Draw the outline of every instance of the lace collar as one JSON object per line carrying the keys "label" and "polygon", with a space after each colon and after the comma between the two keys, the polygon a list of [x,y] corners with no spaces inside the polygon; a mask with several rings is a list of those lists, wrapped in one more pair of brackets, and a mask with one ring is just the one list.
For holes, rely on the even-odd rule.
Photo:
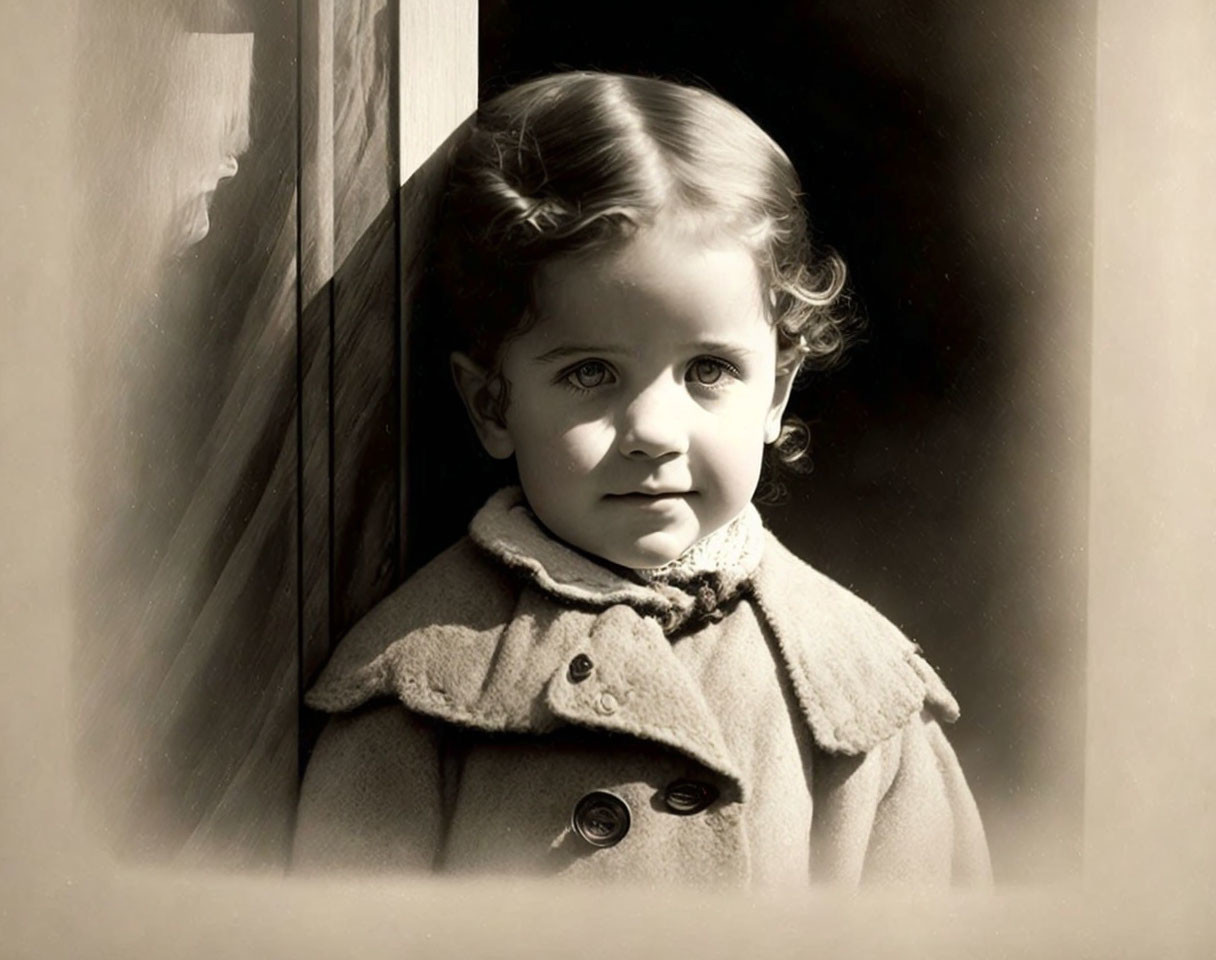
{"label": "lace collar", "polygon": [[647,570],[631,570],[603,564],[555,539],[539,524],[518,487],[508,487],[493,495],[474,517],[469,527],[470,538],[487,553],[534,583],[540,590],[578,606],[599,609],[622,603],[657,618],[669,635],[722,616],[726,608],[745,592],[764,552],[765,532],[759,515],[751,503],[731,522],[696,543],[680,557],[663,566]]}

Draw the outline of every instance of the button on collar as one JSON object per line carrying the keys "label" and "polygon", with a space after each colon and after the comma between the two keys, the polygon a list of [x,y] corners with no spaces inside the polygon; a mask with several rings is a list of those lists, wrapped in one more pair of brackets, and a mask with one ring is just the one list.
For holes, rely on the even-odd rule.
{"label": "button on collar", "polygon": [[628,806],[619,796],[603,791],[595,791],[584,796],[575,806],[571,822],[572,828],[588,843],[596,847],[610,847],[620,842],[630,829],[631,817]]}
{"label": "button on collar", "polygon": [[593,661],[586,654],[580,653],[575,656],[570,662],[568,668],[568,678],[571,683],[580,683],[589,677],[594,667]]}

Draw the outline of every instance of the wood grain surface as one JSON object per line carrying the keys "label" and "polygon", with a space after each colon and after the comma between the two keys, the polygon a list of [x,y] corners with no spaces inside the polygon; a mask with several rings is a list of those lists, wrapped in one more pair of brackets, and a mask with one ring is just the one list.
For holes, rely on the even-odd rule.
{"label": "wood grain surface", "polygon": [[390,0],[360,0],[338,6],[334,22],[333,99],[334,240],[332,393],[333,413],[333,535],[334,569],[332,621],[336,635],[345,631],[397,582],[399,416],[396,390],[398,305],[396,190],[397,172],[395,117],[390,109],[395,82],[396,5]]}

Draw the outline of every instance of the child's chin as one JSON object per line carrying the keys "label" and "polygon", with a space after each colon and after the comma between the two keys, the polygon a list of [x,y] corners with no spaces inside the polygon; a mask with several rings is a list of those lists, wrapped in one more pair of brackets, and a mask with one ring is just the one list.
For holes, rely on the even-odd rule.
{"label": "child's chin", "polygon": [[612,558],[614,563],[631,569],[644,570],[660,567],[680,557],[692,544],[687,538],[671,536],[654,535],[636,542],[618,551],[618,557]]}

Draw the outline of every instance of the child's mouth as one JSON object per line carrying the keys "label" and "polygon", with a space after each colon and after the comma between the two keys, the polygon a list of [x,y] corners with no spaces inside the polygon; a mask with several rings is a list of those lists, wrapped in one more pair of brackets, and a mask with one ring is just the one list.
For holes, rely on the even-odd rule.
{"label": "child's mouth", "polygon": [[609,494],[604,498],[609,501],[640,506],[659,505],[682,499],[692,495],[692,491],[671,491],[649,492],[635,491],[621,494]]}

